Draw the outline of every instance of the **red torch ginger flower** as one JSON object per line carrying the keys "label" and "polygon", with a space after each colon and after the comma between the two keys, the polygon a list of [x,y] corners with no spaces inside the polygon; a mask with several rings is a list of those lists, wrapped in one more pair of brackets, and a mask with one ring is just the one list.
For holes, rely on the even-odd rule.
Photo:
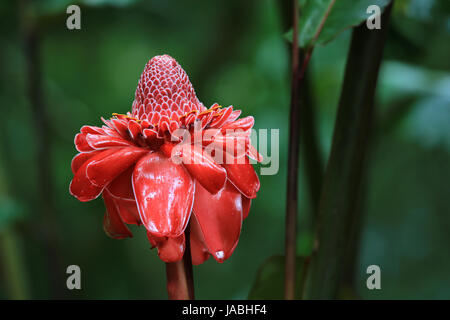
{"label": "red torch ginger flower", "polygon": [[[198,99],[186,73],[174,59],[167,55],[153,57],[147,64],[138,83],[132,108],[126,115],[116,114],[109,120],[102,119],[105,125],[101,127],[83,126],[75,138],[76,149],[80,152],[72,160],[73,179],[70,185],[70,193],[80,201],[90,201],[102,195],[106,208],[103,222],[105,233],[114,238],[133,237],[126,224],[144,225],[152,247],[156,247],[160,258],[166,262],[175,262],[182,258],[185,248],[185,230],[189,225],[192,260],[194,264],[202,264],[211,254],[219,263],[230,257],[237,244],[241,232],[242,220],[247,217],[252,199],[256,197],[260,184],[249,158],[260,161],[262,156],[251,146],[249,136],[254,123],[253,117],[247,117],[237,120],[241,112],[231,106],[224,108],[216,104],[207,109]],[[220,154],[223,149],[223,155],[233,155],[234,161],[220,161]],[[175,161],[175,154],[182,161]]]}

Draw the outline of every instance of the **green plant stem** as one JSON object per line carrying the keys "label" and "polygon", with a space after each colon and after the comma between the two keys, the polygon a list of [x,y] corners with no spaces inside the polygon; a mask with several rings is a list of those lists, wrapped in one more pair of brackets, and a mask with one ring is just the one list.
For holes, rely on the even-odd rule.
{"label": "green plant stem", "polygon": [[[312,73],[308,71],[309,69],[305,68],[304,74],[299,83],[299,87],[300,104],[302,107],[301,128],[302,132],[300,134],[304,150],[303,154],[305,160],[305,164],[304,168],[312,206],[313,218],[316,214],[320,195],[321,185],[323,178],[323,160],[320,150],[320,146],[317,135],[317,126],[316,111],[311,84],[313,83],[312,79]],[[279,9],[281,13],[281,22],[283,32],[287,32],[292,26],[292,8],[290,0],[283,0],[279,2]],[[304,61],[305,53],[304,49],[299,49],[299,61]],[[287,41],[287,47],[292,51],[291,44]]]}
{"label": "green plant stem", "polygon": [[387,33],[391,4],[385,10],[382,17],[380,30],[368,30],[364,22],[360,27],[354,28],[344,79],[333,137],[331,152],[324,179],[319,205],[318,228],[316,236],[316,251],[313,255],[307,281],[306,298],[311,299],[331,299],[336,297],[340,281],[341,273],[350,236],[350,229],[355,219],[355,195],[360,186],[363,163],[367,147],[367,139],[371,122],[375,91],[384,44]]}

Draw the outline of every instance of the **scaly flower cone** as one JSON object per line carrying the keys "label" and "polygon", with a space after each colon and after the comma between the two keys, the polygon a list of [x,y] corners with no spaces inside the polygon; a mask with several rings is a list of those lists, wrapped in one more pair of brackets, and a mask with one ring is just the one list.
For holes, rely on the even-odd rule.
{"label": "scaly flower cone", "polygon": [[[167,55],[153,57],[147,64],[138,83],[132,108],[126,115],[116,114],[109,120],[102,119],[103,127],[83,126],[75,138],[75,145],[79,153],[72,159],[72,170],[74,177],[70,185],[70,193],[80,201],[90,201],[102,195],[106,209],[103,221],[104,230],[110,237],[119,239],[133,236],[126,224],[144,225],[152,247],[157,247],[159,258],[169,264],[181,261],[186,247],[185,229],[189,228],[192,263],[196,265],[203,263],[211,255],[220,263],[230,257],[238,243],[243,219],[248,215],[252,199],[256,197],[260,184],[249,158],[261,161],[261,156],[250,144],[250,131],[254,123],[253,117],[238,118],[241,112],[231,106],[224,108],[216,104],[207,109],[198,99],[186,73],[174,59]],[[169,296],[178,299],[174,285],[177,281],[168,279]]]}

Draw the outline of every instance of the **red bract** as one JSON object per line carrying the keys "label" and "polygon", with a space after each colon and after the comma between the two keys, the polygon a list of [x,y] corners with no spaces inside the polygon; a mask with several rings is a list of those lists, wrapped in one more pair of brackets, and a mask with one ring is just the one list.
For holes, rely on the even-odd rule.
{"label": "red bract", "polygon": [[[201,264],[211,255],[221,263],[231,255],[238,242],[243,219],[247,217],[252,198],[255,198],[260,186],[258,177],[249,161],[249,157],[260,162],[261,157],[250,144],[249,134],[254,122],[253,117],[248,117],[237,120],[241,112],[230,107],[224,108],[216,104],[207,109],[198,99],[186,73],[174,59],[167,55],[153,57],[147,64],[139,81],[131,111],[125,115],[115,114],[100,127],[83,126],[75,138],[76,149],[80,152],[72,160],[73,179],[70,185],[70,193],[81,201],[90,201],[102,194],[106,208],[104,219],[104,231],[113,238],[133,237],[126,224],[144,225],[150,242],[158,251],[160,258],[166,262],[175,262],[182,258],[185,247],[185,229],[189,225],[193,264]],[[232,154],[233,162],[224,163],[217,159],[223,149],[223,156]],[[188,133],[190,138],[180,135],[180,130]],[[173,154],[178,155],[181,162],[174,160]],[[200,143],[195,142],[200,134]],[[226,146],[233,142],[231,149]]]}

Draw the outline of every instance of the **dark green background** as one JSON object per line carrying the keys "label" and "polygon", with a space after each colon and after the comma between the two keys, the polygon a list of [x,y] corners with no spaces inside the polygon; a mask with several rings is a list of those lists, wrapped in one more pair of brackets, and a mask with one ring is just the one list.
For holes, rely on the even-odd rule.
{"label": "dark green background", "polygon": [[[194,269],[197,299],[246,299],[261,264],[271,256],[283,253],[289,101],[290,96],[288,47],[283,38],[281,15],[277,2],[273,0],[234,1],[121,1],[116,6],[107,5],[109,1],[92,1],[96,5],[82,5],[81,30],[67,30],[65,6],[57,1],[41,1],[39,24],[41,39],[42,72],[45,108],[49,121],[46,131],[50,141],[44,152],[50,164],[52,189],[45,199],[53,206],[52,218],[58,238],[58,259],[61,263],[61,293],[53,292],[43,236],[47,222],[38,194],[38,178],[36,128],[26,90],[27,71],[20,34],[19,9],[16,1],[3,1],[0,5],[0,219],[1,263],[0,298],[13,298],[8,282],[15,277],[22,283],[21,297],[35,298],[136,299],[166,299],[164,265],[150,248],[143,228],[132,228],[135,238],[121,241],[108,238],[102,229],[104,207],[101,200],[81,204],[68,193],[71,178],[70,161],[76,152],[73,143],[74,136],[84,124],[101,125],[100,117],[130,111],[137,81],[146,62],[155,55],[166,53],[176,58],[189,75],[200,100],[208,106],[216,102],[226,106],[231,104],[256,120],[255,128],[280,129],[280,169],[277,175],[261,177],[261,189],[244,224],[239,244],[231,258],[221,265],[212,259]],[[450,140],[450,7],[445,0],[399,0],[395,5],[376,97],[376,112],[363,210],[365,215],[356,278],[358,297],[370,299],[387,298],[450,298],[450,217],[449,212]],[[324,162],[328,154],[351,31],[346,31],[329,44],[315,49],[309,70],[321,152]],[[298,254],[307,254],[311,246],[311,231],[309,227],[310,205],[304,173],[301,171],[298,246]],[[65,290],[65,268],[72,264],[80,265],[82,272],[82,291]],[[372,264],[380,265],[382,274],[382,291],[369,291],[366,287],[366,267]],[[8,259],[16,260],[15,275],[6,266]]]}

